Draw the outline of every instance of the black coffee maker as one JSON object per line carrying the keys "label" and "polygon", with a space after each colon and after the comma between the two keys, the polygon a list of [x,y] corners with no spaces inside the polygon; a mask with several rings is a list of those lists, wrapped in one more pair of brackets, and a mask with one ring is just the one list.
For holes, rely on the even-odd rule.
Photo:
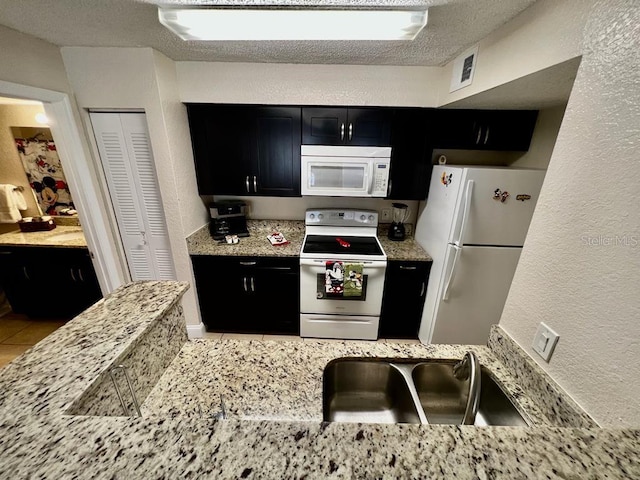
{"label": "black coffee maker", "polygon": [[247,237],[249,235],[245,213],[246,209],[246,202],[239,200],[219,200],[210,204],[209,209],[211,220],[209,226],[211,236],[216,240],[224,240],[227,235],[236,235],[239,237]]}
{"label": "black coffee maker", "polygon": [[390,240],[397,241],[401,241],[405,239],[405,228],[404,223],[408,218],[409,214],[408,205],[401,203],[392,203],[392,223],[389,228],[388,237]]}

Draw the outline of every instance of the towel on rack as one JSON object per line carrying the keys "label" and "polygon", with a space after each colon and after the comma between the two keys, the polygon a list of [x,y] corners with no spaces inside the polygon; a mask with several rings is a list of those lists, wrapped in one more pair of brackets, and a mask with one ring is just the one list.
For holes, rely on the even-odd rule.
{"label": "towel on rack", "polygon": [[343,262],[335,261],[325,261],[325,292],[327,296],[342,296],[344,288],[344,269]]}
{"label": "towel on rack", "polygon": [[344,289],[343,296],[356,297],[362,296],[363,292],[363,263],[350,263],[344,265]]}
{"label": "towel on rack", "polygon": [[27,208],[26,202],[21,192],[17,190],[16,186],[9,184],[0,184],[0,223],[16,223],[23,218],[19,210],[26,210]]}

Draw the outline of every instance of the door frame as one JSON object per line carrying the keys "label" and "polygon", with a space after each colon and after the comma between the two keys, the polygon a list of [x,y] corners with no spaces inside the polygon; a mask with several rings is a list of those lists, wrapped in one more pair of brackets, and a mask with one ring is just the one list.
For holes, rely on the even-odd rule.
{"label": "door frame", "polygon": [[0,95],[5,96],[39,101],[43,104],[56,145],[64,164],[65,176],[73,193],[74,202],[77,206],[78,214],[96,273],[103,295],[106,295],[130,280],[129,273],[118,249],[119,238],[110,218],[110,200],[105,197],[100,185],[95,165],[85,138],[78,127],[81,123],[74,103],[68,94],[61,92],[13,83],[0,80]]}

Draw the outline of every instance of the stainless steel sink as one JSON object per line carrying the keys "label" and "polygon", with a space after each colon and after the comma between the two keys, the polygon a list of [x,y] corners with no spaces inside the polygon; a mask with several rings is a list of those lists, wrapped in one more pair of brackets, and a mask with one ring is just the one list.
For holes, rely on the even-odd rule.
{"label": "stainless steel sink", "polygon": [[[323,417],[325,421],[340,422],[442,424],[460,424],[464,414],[468,391],[468,381],[457,380],[453,374],[454,361],[444,360],[429,360],[342,358],[331,361],[325,368],[323,376]],[[492,377],[486,368],[482,367],[480,402],[474,425],[528,426],[526,421]]]}
{"label": "stainless steel sink", "polygon": [[[456,362],[431,362],[416,364],[412,371],[412,377],[421,405],[430,424],[460,424],[463,417],[468,397],[469,386],[467,381],[459,381],[453,374],[453,366]],[[489,425],[498,426],[527,426],[527,423],[507,396],[493,379],[486,367],[481,367],[481,385],[479,406],[474,425],[483,426]]]}
{"label": "stainless steel sink", "polygon": [[344,422],[389,423],[421,423],[417,409],[402,374],[389,363],[385,362],[360,361],[355,360],[339,360],[330,362],[324,370],[323,379],[323,416],[325,421]]}

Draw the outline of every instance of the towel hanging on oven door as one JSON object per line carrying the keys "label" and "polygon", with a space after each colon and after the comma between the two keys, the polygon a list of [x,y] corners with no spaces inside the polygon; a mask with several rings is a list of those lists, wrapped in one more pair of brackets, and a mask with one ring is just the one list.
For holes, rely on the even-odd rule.
{"label": "towel hanging on oven door", "polygon": [[325,292],[328,297],[338,297],[343,295],[344,287],[344,267],[343,262],[337,261],[325,261]]}
{"label": "towel hanging on oven door", "polygon": [[344,265],[344,287],[343,296],[348,297],[358,297],[362,296],[363,290],[363,263],[350,263]]}

